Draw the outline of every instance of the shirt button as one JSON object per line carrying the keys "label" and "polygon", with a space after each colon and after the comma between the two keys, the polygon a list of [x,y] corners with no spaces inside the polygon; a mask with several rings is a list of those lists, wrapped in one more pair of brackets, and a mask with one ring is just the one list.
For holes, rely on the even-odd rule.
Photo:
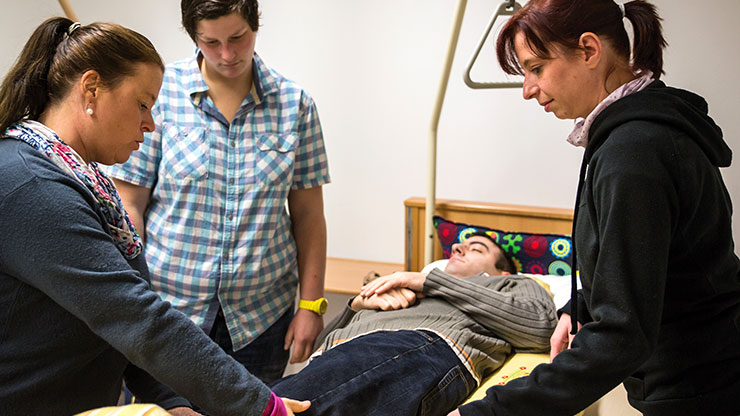
{"label": "shirt button", "polygon": [[230,142],[231,147],[235,147],[235,142],[233,141]]}
{"label": "shirt button", "polygon": [[229,259],[229,253],[227,252],[225,252],[223,256],[224,260],[228,261]]}
{"label": "shirt button", "polygon": [[233,216],[232,214],[228,214],[227,216],[228,220],[233,220]]}
{"label": "shirt button", "polygon": [[229,181],[230,184],[234,184],[235,182],[234,178],[230,178]]}

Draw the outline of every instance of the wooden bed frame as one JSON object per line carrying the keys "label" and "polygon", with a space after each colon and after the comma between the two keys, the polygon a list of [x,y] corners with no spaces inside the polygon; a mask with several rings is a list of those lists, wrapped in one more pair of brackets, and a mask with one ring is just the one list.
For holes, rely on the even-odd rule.
{"label": "wooden bed frame", "polygon": [[[437,208],[435,213],[449,220],[510,231],[564,234],[571,234],[572,211],[566,209],[455,200],[437,200]],[[370,271],[375,271],[382,275],[401,270],[420,271],[424,266],[424,232],[425,198],[413,197],[404,200],[405,214],[405,255],[403,264],[327,257],[325,288],[327,292],[353,295],[358,293],[362,283],[362,278]],[[441,249],[435,237],[435,259],[442,259]]]}
{"label": "wooden bed frame", "polygon": [[[573,211],[568,209],[466,201],[441,199],[436,201],[436,207],[435,214],[451,221],[489,227],[506,231],[519,232],[564,234],[570,234],[572,230]],[[420,271],[424,266],[424,242],[425,198],[417,197],[412,197],[404,200],[405,212],[405,270],[412,271]],[[434,260],[442,258],[441,246],[435,236],[434,243]]]}

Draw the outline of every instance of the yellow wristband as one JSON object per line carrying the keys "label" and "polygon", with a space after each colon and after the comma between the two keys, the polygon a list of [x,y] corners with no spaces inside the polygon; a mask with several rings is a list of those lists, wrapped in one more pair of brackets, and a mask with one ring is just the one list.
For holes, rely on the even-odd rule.
{"label": "yellow wristband", "polygon": [[312,311],[321,316],[326,312],[328,305],[328,300],[323,297],[316,300],[310,301],[301,299],[299,302],[299,309],[306,309]]}

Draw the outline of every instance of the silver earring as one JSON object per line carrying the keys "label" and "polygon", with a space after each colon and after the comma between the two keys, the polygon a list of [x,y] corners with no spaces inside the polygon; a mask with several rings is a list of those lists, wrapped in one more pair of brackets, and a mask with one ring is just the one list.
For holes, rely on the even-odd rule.
{"label": "silver earring", "polygon": [[91,116],[95,113],[94,112],[92,108],[88,107],[86,109],[86,113]]}

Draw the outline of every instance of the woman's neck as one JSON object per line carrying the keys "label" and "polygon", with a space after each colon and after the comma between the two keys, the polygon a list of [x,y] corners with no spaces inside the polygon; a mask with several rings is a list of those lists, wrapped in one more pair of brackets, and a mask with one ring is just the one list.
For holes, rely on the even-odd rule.
{"label": "woman's neck", "polygon": [[88,149],[81,137],[79,112],[74,110],[75,105],[66,101],[61,103],[47,107],[39,117],[38,121],[56,133],[58,137],[79,154],[86,163],[90,163],[90,158]]}
{"label": "woman's neck", "polygon": [[603,97],[601,97],[601,101],[604,99],[617,89],[623,85],[639,77],[635,74],[634,74],[630,68],[622,67],[620,66],[608,75],[604,83],[605,87]]}

